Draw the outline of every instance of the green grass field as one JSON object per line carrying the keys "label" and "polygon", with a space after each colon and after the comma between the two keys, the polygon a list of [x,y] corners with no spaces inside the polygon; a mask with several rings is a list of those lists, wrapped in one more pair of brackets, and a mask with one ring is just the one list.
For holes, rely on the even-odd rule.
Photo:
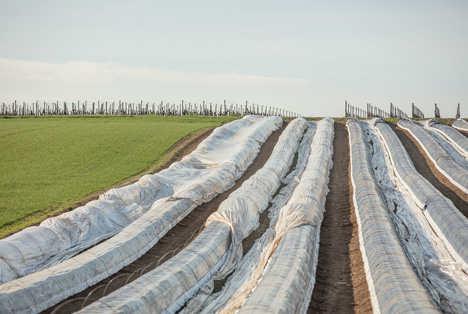
{"label": "green grass field", "polygon": [[124,117],[102,116],[80,117],[0,118],[0,233],[8,225],[18,221],[34,213],[46,210],[66,208],[93,192],[109,186],[141,172],[151,165],[177,141],[193,132],[234,120],[237,117],[196,117],[128,116]]}

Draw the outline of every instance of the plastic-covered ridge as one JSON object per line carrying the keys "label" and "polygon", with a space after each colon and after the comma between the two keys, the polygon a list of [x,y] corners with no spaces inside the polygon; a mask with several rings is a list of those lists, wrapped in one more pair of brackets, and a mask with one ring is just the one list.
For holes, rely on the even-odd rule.
{"label": "plastic-covered ridge", "polygon": [[438,313],[433,301],[417,277],[402,248],[388,212],[379,187],[375,181],[369,157],[369,150],[359,121],[352,118],[347,122],[351,152],[351,174],[354,193],[353,197],[359,229],[360,246],[363,257],[372,304],[374,312],[381,313]]}
{"label": "plastic-covered ridge", "polygon": [[158,271],[152,271],[139,278],[108,296],[100,299],[84,309],[79,313],[152,313],[175,312],[199,290],[198,283],[204,285],[210,280],[212,275],[218,271],[227,258],[227,253],[230,246],[230,228],[223,223],[217,222],[210,225],[186,248],[175,257],[158,267]]}
{"label": "plastic-covered ridge", "polygon": [[[148,211],[113,237],[81,254],[52,267],[0,285],[0,302],[9,312],[14,313],[18,312],[31,313],[39,312],[80,291],[96,283],[121,269],[141,256],[157,243],[162,236],[196,207],[200,200],[191,198],[186,195],[177,194],[177,188],[174,197],[161,199],[153,203]],[[204,142],[191,154],[186,158],[197,158],[198,164],[190,163],[196,174],[196,169],[209,168],[203,177],[199,171],[197,180],[202,181],[206,179],[216,191],[222,191],[231,187],[236,176],[226,176],[216,179],[226,169],[236,169],[245,168],[251,163],[258,152],[260,146],[259,139],[265,140],[272,132],[282,124],[281,118],[277,117],[269,118],[251,117],[244,120],[254,122],[248,123],[235,124],[234,130],[223,128],[223,134],[229,135],[222,145],[218,142],[228,153],[232,158],[224,156],[215,148],[205,149]],[[257,152],[250,154],[252,160],[242,159],[247,164],[243,167],[232,164],[216,164],[215,160],[237,160],[236,150],[246,150],[246,147],[257,147]],[[185,172],[180,170],[188,164],[184,159],[179,163],[173,164],[165,173],[173,172],[173,180],[183,182]],[[29,240],[29,246],[37,251],[37,242]],[[30,304],[22,301],[28,295],[35,301]],[[207,201],[214,196],[210,190],[203,201]],[[236,143],[244,141],[249,145],[230,145],[230,141]],[[208,167],[202,163],[210,161],[212,166]],[[13,251],[14,245],[6,248]],[[17,256],[21,257],[22,252],[18,251]],[[240,154],[246,157],[246,151]],[[209,137],[209,141],[217,142]],[[214,132],[217,137],[220,132]]]}
{"label": "plastic-covered ridge", "polygon": [[[299,118],[292,121],[282,134],[265,166],[243,183],[241,187],[232,193],[209,218],[202,233],[186,248],[162,265],[122,288],[82,309],[79,313],[145,313],[164,312],[173,313],[180,309],[195,293],[208,284],[211,280],[224,277],[234,266],[242,253],[241,241],[254,229],[258,226],[259,213],[267,208],[269,200],[280,184],[280,178],[284,176],[289,168],[289,165],[274,170],[269,167],[280,164],[281,160],[292,162],[292,157],[307,126],[305,119]],[[213,250],[201,252],[201,248],[209,243]],[[199,267],[196,272],[193,265],[204,265]],[[146,301],[135,301],[142,298]]]}
{"label": "plastic-covered ridge", "polygon": [[222,313],[232,312],[240,307],[238,313],[306,313],[315,282],[315,273],[317,264],[320,227],[325,209],[325,202],[328,191],[329,172],[332,165],[333,143],[334,134],[333,119],[325,118],[318,123],[316,132],[311,147],[311,151],[306,168],[303,173],[300,181],[286,206],[281,209],[275,229],[275,238],[264,251],[263,262],[264,267],[268,261],[268,267],[254,270],[262,275],[252,288],[252,282],[244,284],[247,289],[241,289],[248,293],[238,294],[227,304]]}
{"label": "plastic-covered ridge", "polygon": [[27,228],[10,237],[0,240],[0,283],[6,282],[49,267],[69,258],[80,251],[113,235],[168,197],[187,198],[198,204],[210,199],[230,186],[248,167],[260,149],[260,143],[264,142],[269,135],[283,123],[280,117],[263,118],[256,116],[248,116],[242,119],[234,121],[218,128],[190,154],[156,175],[145,175],[136,183],[120,188],[110,190],[100,196],[99,200],[93,201],[72,211],[46,220],[36,227]]}
{"label": "plastic-covered ridge", "polygon": [[253,288],[260,277],[263,276],[264,269],[270,255],[268,254],[275,236],[275,227],[279,217],[280,209],[286,205],[300,181],[300,179],[306,167],[308,158],[310,156],[311,144],[316,131],[317,123],[308,122],[309,127],[302,138],[297,153],[297,162],[293,169],[290,168],[285,178],[280,181],[285,185],[275,193],[274,198],[270,201],[271,207],[268,208],[268,216],[270,220],[270,225],[265,231],[260,238],[256,239],[250,250],[242,258],[237,264],[235,269],[225,283],[221,291],[210,295],[206,297],[207,293],[204,287],[186,306],[181,312],[182,314],[193,313],[199,310],[199,313],[217,313],[226,306],[233,296],[239,294],[240,289],[248,291],[235,298],[244,300],[251,290],[249,282],[252,282]]}
{"label": "plastic-covered ridge", "polygon": [[292,229],[283,235],[271,259],[269,268],[265,271],[262,281],[258,284],[257,288],[245,302],[238,313],[303,313],[303,304],[309,305],[312,289],[315,284],[315,272],[317,260],[318,244],[318,240],[317,228],[310,225],[304,225]]}
{"label": "plastic-covered ridge", "polygon": [[450,252],[455,259],[462,264],[464,269],[468,271],[468,222],[467,218],[463,216],[450,200],[445,197],[421,175],[416,170],[408,154],[400,141],[396,135],[387,124],[380,119],[376,119],[373,123],[374,127],[381,138],[383,144],[387,151],[397,176],[402,183],[412,194],[417,204],[423,211],[432,227],[443,241]]}
{"label": "plastic-covered ridge", "polygon": [[452,124],[452,126],[456,129],[464,131],[468,131],[468,122],[466,120],[460,119],[456,119]]}
{"label": "plastic-covered ridge", "polygon": [[397,122],[399,126],[409,131],[411,135],[415,138],[427,154],[438,170],[452,182],[456,186],[466,193],[468,193],[468,171],[455,162],[453,159],[437,142],[425,129],[412,121],[407,119],[401,119]]}
{"label": "plastic-covered ridge", "polygon": [[[441,134],[460,150],[468,158],[468,138],[461,134],[460,132],[453,128],[444,124],[440,123],[437,120],[433,119],[427,122],[428,127],[433,130]],[[468,130],[468,122],[467,124],[467,132]]]}

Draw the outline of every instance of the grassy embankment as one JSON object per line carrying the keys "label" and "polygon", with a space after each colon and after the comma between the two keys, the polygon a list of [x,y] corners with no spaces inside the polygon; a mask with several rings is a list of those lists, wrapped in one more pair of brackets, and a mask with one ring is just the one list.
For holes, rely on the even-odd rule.
{"label": "grassy embankment", "polygon": [[168,151],[174,143],[190,134],[234,120],[239,117],[202,117],[194,116],[174,117],[152,116],[128,116],[124,117],[104,116],[54,117],[0,118],[0,237],[29,225],[38,223],[47,217],[62,211],[71,209],[88,195],[138,174],[147,173],[170,158]]}

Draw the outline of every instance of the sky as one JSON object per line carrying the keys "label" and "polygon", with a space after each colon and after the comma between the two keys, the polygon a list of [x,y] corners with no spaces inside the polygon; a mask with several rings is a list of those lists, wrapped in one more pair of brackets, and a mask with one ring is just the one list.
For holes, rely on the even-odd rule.
{"label": "sky", "polygon": [[306,116],[344,116],[344,101],[364,109],[368,103],[389,111],[390,102],[410,115],[412,102],[428,117],[434,117],[434,102],[439,106],[442,117],[455,117],[457,103],[461,103],[461,115],[468,118],[468,1],[420,1],[360,1],[241,0],[235,1],[216,0],[178,1],[49,1],[0,0],[0,102],[25,101],[115,101],[160,103],[203,102],[245,104],[245,102],[280,108]]}

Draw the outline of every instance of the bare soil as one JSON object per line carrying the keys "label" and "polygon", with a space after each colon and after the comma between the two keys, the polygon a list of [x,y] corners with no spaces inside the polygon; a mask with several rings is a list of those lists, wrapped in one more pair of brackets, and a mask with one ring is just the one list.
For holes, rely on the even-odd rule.
{"label": "bare soil", "polygon": [[316,282],[309,307],[308,313],[367,313],[372,312],[372,308],[359,244],[358,229],[353,203],[353,193],[350,172],[350,152],[347,129],[344,121],[335,122],[335,130],[333,164],[330,175],[329,190],[326,201],[324,219],[321,226],[319,251]]}
{"label": "bare soil", "polygon": [[[210,201],[196,208],[172,229],[152,248],[145,254],[137,260],[110,277],[105,279],[93,286],[63,301],[57,305],[43,312],[44,313],[51,313],[55,308],[57,313],[71,313],[79,310],[82,306],[86,297],[85,306],[114,291],[144,274],[150,271],[166,261],[176,254],[191,242],[202,230],[209,215],[218,209],[219,205],[234,191],[241,186],[243,182],[252,176],[257,170],[261,169],[269,158],[280,136],[287,124],[284,122],[283,127],[273,133],[262,146],[258,155],[251,165],[242,176],[237,180],[232,188],[219,195]],[[189,153],[196,148],[203,139],[201,137],[197,144],[190,142],[186,145],[192,149],[188,150],[180,151],[176,154],[180,158]],[[263,230],[267,217],[261,216],[261,226],[259,229]],[[252,244],[246,243],[248,249]],[[205,137],[212,133],[208,132]],[[177,160],[172,160],[170,163]]]}
{"label": "bare soil", "polygon": [[453,184],[438,170],[417,141],[413,138],[409,132],[392,123],[389,123],[390,126],[397,135],[408,153],[417,171],[424,177],[447,198],[451,200],[464,216],[468,218],[468,194],[465,193]]}

